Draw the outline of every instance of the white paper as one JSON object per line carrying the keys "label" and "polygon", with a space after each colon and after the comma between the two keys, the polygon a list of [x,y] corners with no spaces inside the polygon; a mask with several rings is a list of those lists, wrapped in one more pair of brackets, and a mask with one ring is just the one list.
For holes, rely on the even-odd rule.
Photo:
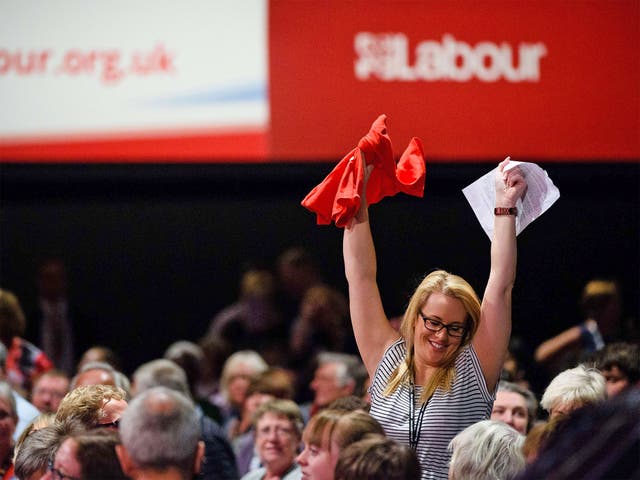
{"label": "white paper", "polygon": [[[518,210],[516,218],[516,235],[548,209],[560,196],[559,190],[553,183],[546,171],[534,163],[510,161],[505,169],[506,171],[518,165],[527,183],[527,189],[522,199],[518,199],[516,206]],[[469,185],[462,190],[481,225],[491,240],[493,234],[495,198],[495,177],[498,173],[498,166],[491,171]]]}

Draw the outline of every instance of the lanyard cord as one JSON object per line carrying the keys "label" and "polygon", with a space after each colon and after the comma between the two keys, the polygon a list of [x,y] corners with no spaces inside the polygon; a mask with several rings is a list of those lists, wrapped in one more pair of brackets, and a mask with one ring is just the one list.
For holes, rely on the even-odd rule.
{"label": "lanyard cord", "polygon": [[424,402],[421,406],[418,415],[417,421],[415,421],[415,388],[412,380],[410,383],[410,411],[409,440],[410,446],[413,451],[416,451],[420,438],[422,424],[427,405],[428,402]]}

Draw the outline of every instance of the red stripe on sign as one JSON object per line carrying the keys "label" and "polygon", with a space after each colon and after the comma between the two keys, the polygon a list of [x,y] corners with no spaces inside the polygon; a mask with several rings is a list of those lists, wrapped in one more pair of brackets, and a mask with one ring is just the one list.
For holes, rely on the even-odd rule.
{"label": "red stripe on sign", "polygon": [[35,163],[52,161],[63,162],[88,162],[92,163],[103,162],[140,163],[152,162],[175,163],[179,162],[218,163],[235,161],[250,162],[264,162],[267,158],[267,135],[264,129],[252,131],[221,133],[189,133],[168,136],[152,135],[133,138],[69,139],[32,143],[24,140],[12,142],[4,142],[0,144],[0,161],[6,163]]}

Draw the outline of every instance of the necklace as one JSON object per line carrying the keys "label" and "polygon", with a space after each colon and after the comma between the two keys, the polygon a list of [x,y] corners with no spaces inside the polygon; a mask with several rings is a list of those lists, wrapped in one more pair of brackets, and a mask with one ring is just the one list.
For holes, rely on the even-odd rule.
{"label": "necklace", "polygon": [[409,443],[412,450],[416,452],[420,438],[423,419],[428,402],[423,403],[420,408],[417,419],[415,417],[415,386],[412,380],[410,383],[410,391],[409,434]]}

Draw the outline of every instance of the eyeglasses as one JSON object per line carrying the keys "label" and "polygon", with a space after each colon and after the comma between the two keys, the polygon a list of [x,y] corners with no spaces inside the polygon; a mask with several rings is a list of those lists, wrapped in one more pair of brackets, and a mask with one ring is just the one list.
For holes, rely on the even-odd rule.
{"label": "eyeglasses", "polygon": [[48,465],[48,469],[52,474],[52,476],[51,476],[53,480],[80,480],[80,478],[67,475],[63,473],[58,469],[54,467],[53,462],[54,461],[49,460]]}
{"label": "eyeglasses", "polygon": [[110,428],[119,429],[119,425],[120,421],[119,419],[112,422],[106,423],[100,423],[95,425],[95,428]]}
{"label": "eyeglasses", "polygon": [[454,337],[462,337],[466,333],[467,329],[466,327],[458,324],[447,325],[442,322],[430,318],[419,312],[419,314],[424,323],[425,328],[431,331],[436,333],[440,331],[444,328],[446,329],[448,335]]}
{"label": "eyeglasses", "polygon": [[264,426],[257,429],[257,434],[262,437],[266,437],[273,433],[275,433],[277,437],[290,437],[293,433],[293,429],[287,427],[279,426]]}

